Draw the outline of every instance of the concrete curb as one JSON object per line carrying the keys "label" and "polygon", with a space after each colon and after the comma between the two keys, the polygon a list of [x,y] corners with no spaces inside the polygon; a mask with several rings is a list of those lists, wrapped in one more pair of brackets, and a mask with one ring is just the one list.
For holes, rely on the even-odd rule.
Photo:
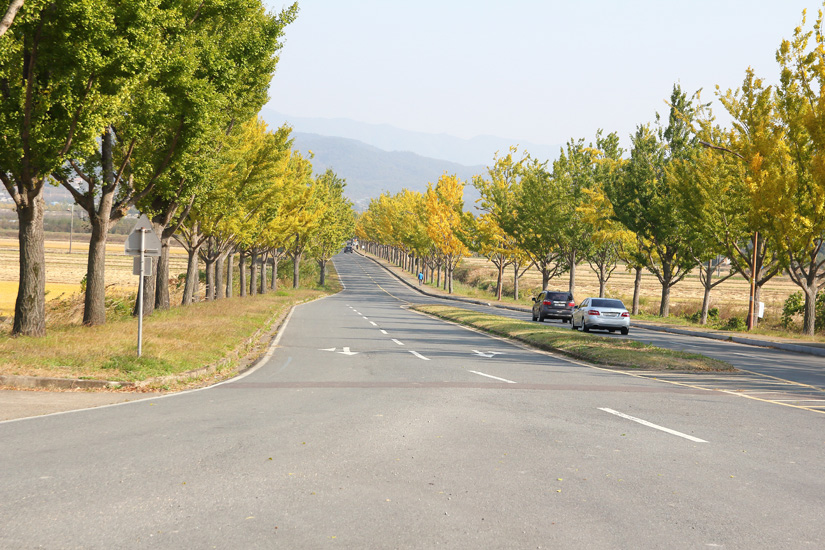
{"label": "concrete curb", "polygon": [[37,389],[57,389],[66,390],[79,389],[83,390],[98,389],[136,389],[136,385],[131,382],[120,382],[103,380],[81,379],[70,379],[12,375],[0,375],[0,386],[4,386],[12,388]]}
{"label": "concrete curb", "polygon": [[[771,348],[803,354],[825,357],[825,348],[820,348],[809,346],[749,338],[738,336],[687,330],[687,329],[674,328],[640,322],[633,322],[632,325],[655,331],[726,341],[757,347]],[[426,296],[498,308],[527,313],[531,313],[531,309],[517,306],[500,305],[494,303],[453,296],[446,296],[427,292],[406,280],[375,258],[359,252],[364,257],[371,260],[405,284],[411,288]]]}

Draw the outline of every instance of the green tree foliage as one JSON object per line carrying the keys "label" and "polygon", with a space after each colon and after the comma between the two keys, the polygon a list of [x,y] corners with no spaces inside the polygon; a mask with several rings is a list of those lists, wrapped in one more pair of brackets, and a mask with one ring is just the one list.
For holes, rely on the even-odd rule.
{"label": "green tree foliage", "polygon": [[152,23],[143,19],[156,3],[151,0],[139,1],[122,6],[103,0],[66,0],[61,2],[31,1],[22,6],[14,23],[0,39],[0,83],[0,179],[16,204],[20,231],[20,281],[13,328],[14,334],[45,335],[45,263],[43,247],[43,188],[49,175],[63,163],[70,150],[91,154],[96,148],[96,139],[121,104],[125,90],[129,90],[140,76],[145,52],[144,34]]}
{"label": "green tree foliage", "polygon": [[664,317],[669,315],[670,289],[682,279],[695,264],[689,240],[686,236],[687,228],[675,193],[671,188],[666,169],[671,161],[688,156],[697,145],[696,138],[691,136],[689,123],[694,110],[685,93],[676,85],[671,96],[671,108],[667,126],[659,125],[657,131],[652,131],[648,125],[639,126],[633,137],[630,158],[624,168],[622,176],[610,182],[604,189],[610,200],[617,220],[639,237],[638,246],[645,260],[645,267],[656,276],[662,287],[659,315]]}

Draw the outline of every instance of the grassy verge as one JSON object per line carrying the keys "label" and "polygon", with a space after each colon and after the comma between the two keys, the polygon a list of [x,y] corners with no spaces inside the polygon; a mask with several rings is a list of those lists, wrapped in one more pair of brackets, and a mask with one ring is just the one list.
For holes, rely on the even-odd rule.
{"label": "grassy verge", "polygon": [[[200,303],[158,312],[144,319],[143,349],[142,358],[137,358],[137,320],[130,317],[108,321],[105,325],[86,327],[70,324],[49,327],[47,336],[41,338],[0,336],[0,374],[81,379],[95,379],[125,382],[140,382],[145,389],[157,390],[178,389],[225,377],[235,372],[244,361],[259,356],[268,341],[260,337],[294,305],[338,291],[341,285],[333,272],[326,289],[281,290],[263,295],[240,297]],[[215,367],[211,372],[188,376],[183,373],[209,366]]]}
{"label": "grassy verge", "polygon": [[696,354],[669,350],[625,339],[607,338],[575,332],[567,328],[552,327],[535,323],[486,314],[449,306],[415,305],[412,309],[437,316],[441,318],[479,329],[489,333],[519,341],[540,349],[558,352],[599,365],[628,369],[701,372],[734,371],[734,367],[728,363]]}

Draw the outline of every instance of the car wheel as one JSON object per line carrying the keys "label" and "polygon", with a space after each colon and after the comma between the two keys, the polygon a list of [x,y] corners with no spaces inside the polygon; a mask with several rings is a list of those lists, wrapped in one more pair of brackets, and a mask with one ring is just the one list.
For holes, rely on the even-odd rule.
{"label": "car wheel", "polygon": [[532,321],[537,321],[537,317],[534,311],[532,314]]}
{"label": "car wheel", "polygon": [[583,320],[582,328],[583,332],[585,332],[589,333],[590,332],[590,328]]}
{"label": "car wheel", "polygon": [[538,320],[538,322],[544,322],[545,318],[541,313],[539,313]]}
{"label": "car wheel", "polygon": [[573,319],[570,320],[571,328],[573,331],[577,330],[577,328],[575,324]]}
{"label": "car wheel", "polygon": [[624,335],[628,335],[629,331],[629,329],[627,328],[622,328],[621,330],[621,334]]}

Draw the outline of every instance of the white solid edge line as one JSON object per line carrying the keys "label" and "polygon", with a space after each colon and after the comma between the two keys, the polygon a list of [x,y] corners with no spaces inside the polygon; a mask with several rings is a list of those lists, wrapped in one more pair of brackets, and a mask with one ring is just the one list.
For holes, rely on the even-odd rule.
{"label": "white solid edge line", "polygon": [[501,378],[480,372],[470,370],[469,372],[482,376],[501,381],[508,383],[514,384],[517,382],[502,378]]}
{"label": "white solid edge line", "polygon": [[423,360],[429,361],[430,359],[424,356],[417,352],[412,350],[408,350],[410,353]]}
{"label": "white solid edge line", "polygon": [[404,346],[404,344],[398,340],[393,338],[392,341],[398,345],[403,346]]}
{"label": "white solid edge line", "polygon": [[699,443],[707,443],[707,441],[664,427],[652,423],[611,409],[607,408],[599,408],[599,410],[633,421],[649,427]]}
{"label": "white solid edge line", "polygon": [[257,370],[269,360],[277,347],[295,308],[304,303],[295,305],[291,308],[283,323],[279,328],[278,332],[264,356],[259,359],[254,365],[239,375],[212,385],[179,392],[170,393],[158,396],[149,397],[104,405],[45,414],[41,415],[5,420],[0,421],[1,424],[69,414],[102,409],[162,399],[203,391],[243,379]]}

